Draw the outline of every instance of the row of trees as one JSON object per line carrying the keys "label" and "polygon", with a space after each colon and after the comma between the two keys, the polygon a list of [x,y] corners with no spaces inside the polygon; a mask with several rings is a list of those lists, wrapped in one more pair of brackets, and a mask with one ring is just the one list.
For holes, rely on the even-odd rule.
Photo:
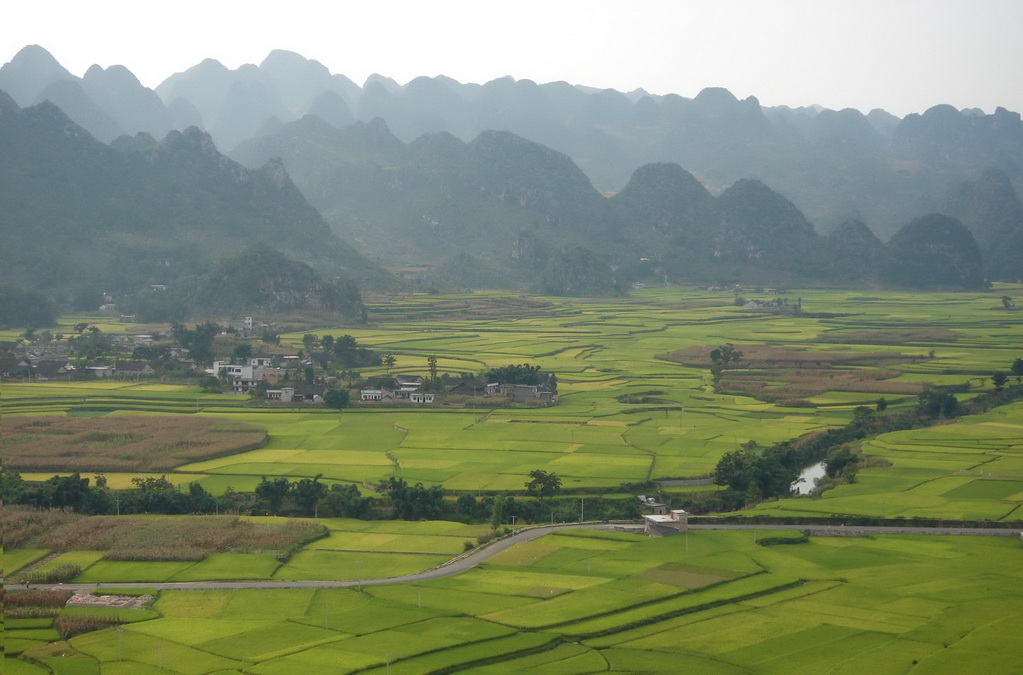
{"label": "row of trees", "polygon": [[[332,335],[326,334],[317,339],[315,335],[307,333],[303,336],[303,346],[307,354],[315,351],[318,347],[333,357],[337,364],[345,368],[367,367],[378,366],[383,363],[381,355],[374,351],[358,344],[357,340],[350,335],[343,335],[336,338]],[[393,357],[392,357],[389,365],[393,365]]]}
{"label": "row of trees", "polygon": [[528,499],[511,496],[462,494],[452,501],[443,487],[409,483],[402,477],[390,477],[379,486],[380,496],[363,496],[355,484],[324,484],[320,476],[290,480],[286,477],[262,478],[251,493],[229,490],[216,498],[196,482],[181,491],[164,476],[132,479],[133,489],[110,490],[103,475],[98,473],[93,479],[76,474],[53,477],[40,483],[25,483],[17,471],[7,468],[0,471],[0,495],[4,503],[71,510],[86,515],[245,513],[255,515],[276,515],[300,517],[393,518],[406,520],[443,519],[471,522],[490,522],[495,528],[510,523],[561,521],[576,520],[584,515],[582,499],[587,499],[584,512],[587,519],[639,517],[639,504],[633,500],[605,500],[598,498],[558,497],[563,482],[556,474],[538,469],[531,472],[524,486]]}
{"label": "row of trees", "polygon": [[0,495],[5,504],[21,504],[41,508],[65,509],[88,515],[140,514],[145,513],[178,514],[206,514],[226,510],[232,506],[231,497],[216,498],[197,483],[191,483],[186,491],[180,491],[165,477],[132,478],[134,488],[126,490],[110,490],[102,473],[96,476],[94,485],[91,479],[76,473],[66,476],[54,476],[40,483],[26,483],[17,471],[5,467],[0,474]]}

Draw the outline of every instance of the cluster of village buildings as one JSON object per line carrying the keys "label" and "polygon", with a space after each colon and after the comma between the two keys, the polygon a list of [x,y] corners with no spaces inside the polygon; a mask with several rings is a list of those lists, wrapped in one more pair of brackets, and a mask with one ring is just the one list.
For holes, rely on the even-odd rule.
{"label": "cluster of village buildings", "polygon": [[[260,354],[233,361],[214,361],[211,368],[199,367],[189,359],[187,349],[171,348],[166,355],[198,375],[217,377],[228,392],[247,396],[258,390],[265,391],[265,400],[284,403],[321,403],[327,390],[338,383],[338,377],[322,374],[311,384],[304,380],[306,368],[325,370],[331,366],[331,353],[314,352],[305,356]],[[423,376],[396,374],[365,378],[360,383],[358,401],[369,404],[431,404],[446,396],[461,396],[483,399],[500,396],[517,403],[535,402],[542,405],[557,404],[557,392],[540,385],[497,383],[472,378],[440,379],[435,387],[427,387]],[[3,375],[45,381],[79,378],[83,375],[99,378],[133,378],[150,377],[160,374],[150,361],[120,359],[77,367],[68,356],[66,349],[58,344],[32,345],[5,343],[0,347],[14,357],[7,360]],[[121,351],[131,351],[136,347],[153,345],[153,337],[149,335],[116,335],[111,338]]]}
{"label": "cluster of village buildings", "polygon": [[[66,346],[58,342],[38,344],[25,344],[18,342],[0,342],[0,354],[9,355],[5,360],[2,375],[6,377],[20,377],[40,381],[68,379],[79,374],[79,369],[69,357]],[[98,363],[83,366],[87,374],[98,378],[117,377],[134,378],[153,375],[157,372],[150,363],[142,360],[128,360],[120,359],[116,364]],[[137,335],[110,335],[111,344],[120,351],[131,351],[136,347],[153,345],[153,336]],[[188,350],[173,348],[168,351],[171,358],[187,358]]]}

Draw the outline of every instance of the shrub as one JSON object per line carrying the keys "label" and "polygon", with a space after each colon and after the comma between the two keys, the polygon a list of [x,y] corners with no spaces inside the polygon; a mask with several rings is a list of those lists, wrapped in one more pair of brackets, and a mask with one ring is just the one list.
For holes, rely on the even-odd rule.
{"label": "shrub", "polygon": [[73,564],[62,564],[48,570],[35,571],[24,575],[22,579],[33,584],[48,584],[63,583],[72,580],[81,574],[81,570],[80,566]]}
{"label": "shrub", "polygon": [[51,618],[59,615],[60,609],[55,607],[4,607],[4,620],[23,619]]}
{"label": "shrub", "polygon": [[4,601],[5,613],[11,607],[63,607],[74,592],[68,590],[48,589],[12,590],[5,592]]}
{"label": "shrub", "polygon": [[55,618],[54,627],[64,640],[77,635],[91,631],[103,629],[121,623],[118,617],[114,616],[95,616],[66,615]]}

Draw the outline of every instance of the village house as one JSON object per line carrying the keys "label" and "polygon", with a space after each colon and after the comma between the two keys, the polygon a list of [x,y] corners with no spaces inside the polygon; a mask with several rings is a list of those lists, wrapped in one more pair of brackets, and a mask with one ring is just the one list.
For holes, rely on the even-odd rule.
{"label": "village house", "polygon": [[665,536],[687,531],[689,514],[685,510],[677,509],[665,514],[648,514],[643,516],[645,533],[651,536]]}
{"label": "village house", "polygon": [[539,400],[546,404],[550,404],[557,403],[558,398],[556,394],[548,388],[541,385],[513,384],[503,384],[498,386],[497,391],[498,394],[508,396],[512,401],[523,403],[532,400]]}
{"label": "village house", "polygon": [[265,369],[258,366],[253,363],[269,362],[269,357],[253,357],[243,364],[235,364],[224,361],[213,361],[213,367],[206,373],[227,380],[233,394],[249,394],[261,382],[267,379]]}
{"label": "village house", "polygon": [[449,386],[447,393],[453,395],[459,395],[479,397],[486,397],[496,394],[500,385],[497,383],[486,383],[485,381],[477,379],[463,379]]}
{"label": "village house", "polygon": [[30,374],[31,379],[42,381],[55,379],[63,377],[66,378],[75,371],[75,367],[66,359],[34,359],[22,359],[17,365],[18,369],[23,369]]}
{"label": "village house", "polygon": [[409,398],[411,393],[419,391],[423,385],[423,379],[421,376],[399,375],[393,375],[396,386],[395,394],[399,398]]}
{"label": "village house", "polygon": [[156,370],[149,364],[142,361],[121,361],[115,367],[115,375],[121,377],[138,377],[155,375]]}
{"label": "village house", "polygon": [[266,398],[270,401],[276,401],[284,403],[317,403],[322,402],[325,389],[320,386],[304,384],[297,384],[294,386],[267,390]]}
{"label": "village house", "polygon": [[416,404],[433,403],[436,399],[436,394],[432,392],[423,392],[424,381],[422,377],[417,375],[403,375],[399,374],[394,376],[372,377],[366,379],[364,388],[360,389],[360,401],[367,402],[391,402],[401,400]]}
{"label": "village house", "polygon": [[301,360],[301,364],[305,366],[311,366],[321,368],[325,368],[329,367],[332,361],[332,355],[326,352],[313,352],[308,354]]}
{"label": "village house", "polygon": [[360,390],[360,400],[366,402],[377,401],[391,401],[395,400],[395,392],[389,388],[383,387],[371,387]]}

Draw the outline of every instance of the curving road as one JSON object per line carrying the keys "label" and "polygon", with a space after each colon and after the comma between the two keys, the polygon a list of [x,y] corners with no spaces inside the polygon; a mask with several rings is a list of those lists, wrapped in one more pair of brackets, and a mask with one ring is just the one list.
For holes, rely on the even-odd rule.
{"label": "curving road", "polygon": [[[359,580],[325,581],[277,581],[273,580],[172,582],[153,583],[137,582],[94,583],[90,584],[30,585],[29,588],[61,588],[71,590],[88,590],[101,586],[105,588],[153,588],[160,590],[293,589],[342,588],[376,585],[411,583],[455,575],[473,568],[495,555],[519,543],[530,541],[559,530],[573,529],[618,530],[629,529],[640,533],[643,526],[635,524],[582,523],[537,526],[520,530],[510,536],[496,540],[487,545],[456,557],[437,567],[421,572],[394,577]],[[883,527],[731,524],[689,524],[690,530],[748,530],[769,531],[788,530],[805,531],[814,536],[864,536],[874,534],[952,535],[987,536],[1023,536],[1017,530],[986,528],[965,528]]]}

